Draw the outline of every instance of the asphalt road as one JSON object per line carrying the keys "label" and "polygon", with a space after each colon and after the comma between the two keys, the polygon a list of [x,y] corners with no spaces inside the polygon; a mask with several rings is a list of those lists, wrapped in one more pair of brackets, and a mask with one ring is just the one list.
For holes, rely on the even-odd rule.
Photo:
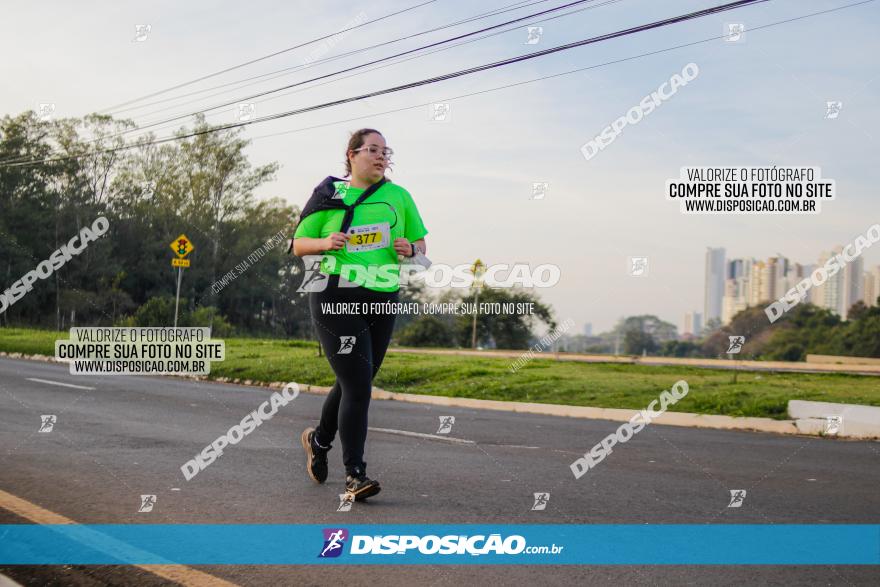
{"label": "asphalt road", "polygon": [[[575,480],[568,465],[619,425],[614,422],[456,408],[377,400],[371,406],[366,458],[368,475],[381,481],[384,492],[369,502],[355,504],[350,512],[336,512],[344,478],[338,441],[331,453],[329,482],[320,487],[307,478],[298,434],[318,419],[323,396],[303,393],[190,481],[185,480],[179,467],[269,397],[273,390],[170,378],[121,376],[70,376],[66,365],[0,358],[0,489],[80,523],[570,523],[585,524],[608,523],[880,523],[880,443],[650,425],[580,479]],[[572,584],[865,584],[880,583],[880,567],[832,566],[408,566],[199,566],[199,570],[241,585],[321,585],[342,582],[367,585]],[[133,567],[5,567],[0,572],[25,585],[161,585],[164,581]],[[406,434],[436,435],[441,416],[456,416],[450,437],[474,442],[454,442]],[[742,508],[728,508],[731,488],[748,490]],[[547,510],[531,511],[534,492],[550,492]],[[141,494],[157,495],[153,512],[138,513]],[[38,432],[44,413],[57,417],[51,433]],[[0,523],[30,523],[1,507]]]}

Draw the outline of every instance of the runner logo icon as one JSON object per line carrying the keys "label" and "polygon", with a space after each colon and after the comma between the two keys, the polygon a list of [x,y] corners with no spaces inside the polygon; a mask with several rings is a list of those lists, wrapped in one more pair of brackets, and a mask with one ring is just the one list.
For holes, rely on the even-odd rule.
{"label": "runner logo icon", "polygon": [[730,502],[727,507],[730,508],[736,508],[741,507],[743,503],[746,496],[747,490],[730,490]]}
{"label": "runner logo icon", "polygon": [[739,354],[745,342],[745,336],[729,336],[729,347],[726,354]]}
{"label": "runner logo icon", "polygon": [[340,347],[337,354],[351,354],[355,344],[356,340],[356,336],[340,336]]}
{"label": "runner logo icon", "polygon": [[[322,291],[327,288],[326,287],[327,276],[319,271],[321,260],[316,260],[312,262],[310,269],[304,271],[303,283],[296,290],[301,293],[303,292]],[[317,287],[313,284],[318,284]]]}
{"label": "runner logo icon", "polygon": [[38,432],[43,433],[48,433],[52,431],[57,419],[56,415],[41,415],[41,425]]}
{"label": "runner logo icon", "polygon": [[824,433],[828,435],[836,435],[839,433],[843,423],[843,415],[832,415],[830,416],[826,416],[825,419]]}
{"label": "runner logo icon", "polygon": [[332,199],[338,199],[343,200],[346,195],[349,186],[344,182],[334,182],[335,191]]}
{"label": "runner logo icon", "polygon": [[647,274],[648,268],[648,257],[640,256],[634,256],[630,258],[630,276],[642,276]]}
{"label": "runner logo icon", "polygon": [[145,494],[140,496],[141,498],[141,504],[137,512],[146,513],[151,512],[156,504],[156,495],[147,495]]}
{"label": "runner logo icon", "polygon": [[440,416],[440,426],[437,431],[437,434],[449,434],[455,421],[455,416]]}
{"label": "runner logo icon", "polygon": [[532,507],[532,511],[536,511],[545,510],[551,494],[544,492],[539,493],[534,493],[534,497],[535,501]]}
{"label": "runner logo icon", "polygon": [[339,494],[340,502],[336,511],[339,512],[346,512],[351,510],[354,496],[349,493]]}
{"label": "runner logo icon", "polygon": [[324,546],[318,558],[329,558],[338,557],[342,553],[345,541],[349,534],[347,529],[323,529],[324,539]]}

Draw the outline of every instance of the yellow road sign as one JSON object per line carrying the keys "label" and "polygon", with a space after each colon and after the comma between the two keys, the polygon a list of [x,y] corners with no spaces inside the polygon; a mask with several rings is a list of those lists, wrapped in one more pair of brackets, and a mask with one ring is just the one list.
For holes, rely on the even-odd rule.
{"label": "yellow road sign", "polygon": [[195,248],[194,244],[183,234],[182,234],[169,245],[178,257],[178,258],[182,259],[192,252]]}
{"label": "yellow road sign", "polygon": [[178,267],[189,268],[191,264],[191,260],[175,258],[171,260],[171,265],[174,267]]}

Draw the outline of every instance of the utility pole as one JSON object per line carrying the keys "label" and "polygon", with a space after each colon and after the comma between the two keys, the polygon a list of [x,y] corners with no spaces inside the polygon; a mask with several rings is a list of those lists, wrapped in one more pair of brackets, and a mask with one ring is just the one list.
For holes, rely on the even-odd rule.
{"label": "utility pole", "polygon": [[175,307],[174,324],[174,328],[177,328],[178,318],[178,313],[180,293],[181,284],[182,276],[182,267],[178,267],[178,275],[176,293]]}
{"label": "utility pole", "polygon": [[470,270],[474,276],[474,280],[472,286],[475,290],[474,315],[472,325],[472,349],[476,349],[477,331],[478,301],[480,290],[483,284],[482,277],[485,271],[485,266],[480,259],[477,259],[471,267]]}

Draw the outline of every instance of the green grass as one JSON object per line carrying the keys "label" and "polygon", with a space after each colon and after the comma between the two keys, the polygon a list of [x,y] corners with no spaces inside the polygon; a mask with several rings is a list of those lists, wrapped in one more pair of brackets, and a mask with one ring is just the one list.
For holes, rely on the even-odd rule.
{"label": "green grass", "polygon": [[[618,408],[642,409],[678,379],[687,380],[690,391],[672,410],[688,412],[737,416],[757,416],[785,419],[788,400],[797,399],[880,406],[880,378],[860,375],[787,373],[740,371],[734,384],[732,371],[670,366],[653,367],[640,365],[584,363],[535,359],[513,374],[507,369],[514,359],[408,354],[389,352],[375,381],[376,386],[389,391],[455,397]],[[211,378],[225,377],[263,381],[290,381],[327,386],[333,385],[334,376],[325,357],[318,357],[316,343],[304,341],[244,338],[226,339],[227,360],[212,363]],[[67,334],[50,331],[0,328],[0,351],[53,355],[56,337],[67,338]]]}

